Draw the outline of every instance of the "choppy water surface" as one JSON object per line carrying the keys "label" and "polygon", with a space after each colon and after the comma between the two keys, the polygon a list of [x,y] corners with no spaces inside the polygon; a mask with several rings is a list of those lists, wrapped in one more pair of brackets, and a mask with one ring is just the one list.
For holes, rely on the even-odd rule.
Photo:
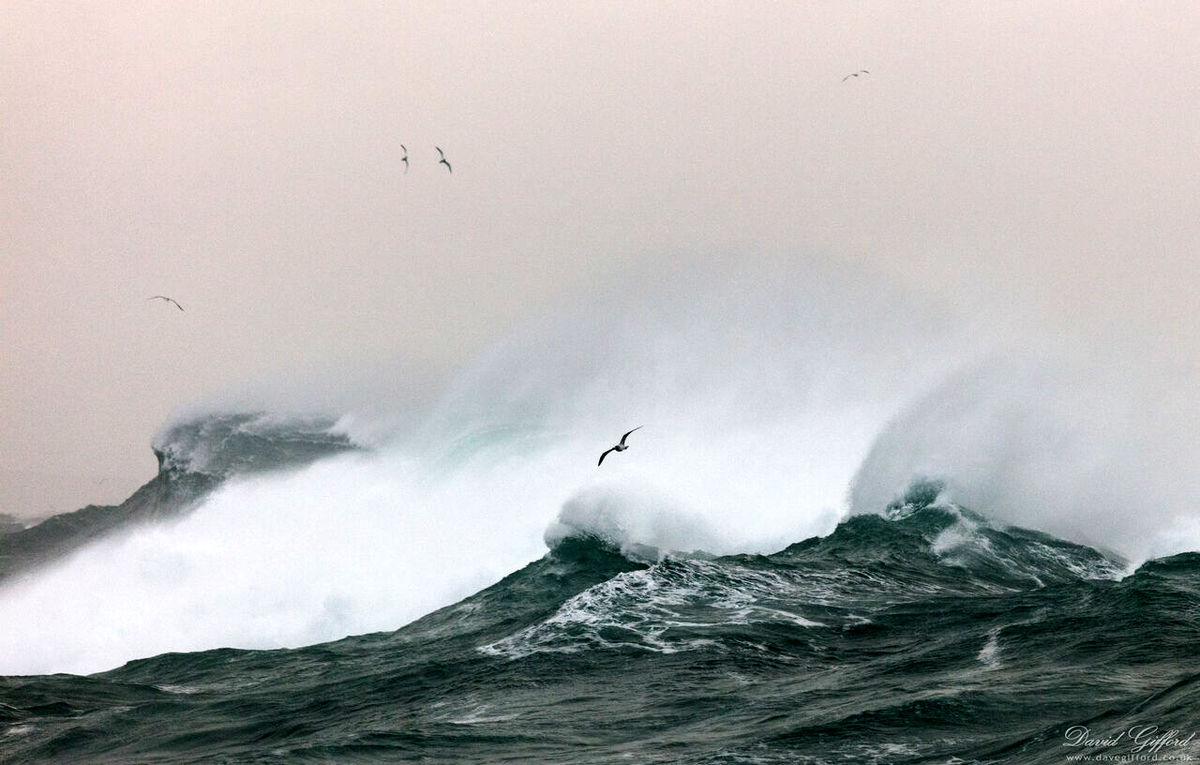
{"label": "choppy water surface", "polygon": [[1061,763],[1073,755],[1129,755],[1155,747],[1159,756],[1200,756],[1200,744],[1189,739],[1200,710],[1200,673],[1193,664],[1200,632],[1200,554],[1185,554],[1146,563],[1129,576],[1118,558],[1034,532],[993,527],[986,519],[951,505],[926,505],[933,493],[916,490],[887,516],[853,516],[828,537],[808,539],[772,555],[646,558],[622,553],[603,539],[567,536],[545,556],[493,586],[398,630],[295,650],[241,651],[229,649],[146,658],[94,676],[9,677],[0,681],[0,756],[4,761],[189,762],[298,761],[828,763],[1008,762]]}

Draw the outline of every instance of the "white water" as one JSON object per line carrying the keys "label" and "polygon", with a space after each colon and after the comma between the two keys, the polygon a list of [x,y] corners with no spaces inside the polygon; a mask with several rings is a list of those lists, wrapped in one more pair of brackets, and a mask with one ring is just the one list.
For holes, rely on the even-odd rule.
{"label": "white water", "polygon": [[[854,275],[833,273],[792,261],[763,273],[716,264],[702,272],[643,277],[537,321],[488,350],[437,395],[415,394],[381,410],[377,395],[366,408],[346,405],[342,428],[377,447],[372,453],[329,459],[301,471],[258,477],[226,486],[182,519],[98,542],[0,593],[0,674],[97,671],[161,652],[211,648],[296,646],[398,626],[484,587],[545,553],[543,538],[581,531],[660,549],[769,552],[832,528],[850,506],[877,511],[916,474],[950,474],[954,500],[1002,519],[1018,520],[1025,509],[1045,515],[1025,524],[1077,537],[1090,528],[1119,550],[1112,517],[1133,508],[1152,520],[1146,537],[1175,533],[1177,546],[1191,543],[1170,521],[1170,511],[1192,519],[1198,487],[1152,495],[1168,508],[1138,505],[1138,493],[1165,474],[1139,475],[1126,491],[1114,446],[1139,433],[1144,447],[1172,429],[1139,429],[1136,409],[1127,421],[1112,416],[1123,392],[1102,380],[1088,406],[1109,406],[1100,417],[1065,419],[1062,402],[1075,400],[1035,377],[1013,386],[1009,366],[979,364],[980,341],[926,302],[912,301]],[[636,424],[628,449],[595,466],[599,453]],[[1075,439],[1055,437],[1070,422],[1090,423]],[[1187,414],[1190,400],[1183,396],[1175,409]]]}
{"label": "white water", "polygon": [[1134,562],[1200,548],[1200,402],[1200,390],[1187,372],[1143,345],[1133,349],[1112,343],[1101,353],[1077,348],[1050,350],[1046,345],[1023,348],[1023,354],[998,357],[951,376],[899,416],[880,435],[856,477],[850,503],[854,512],[876,512],[916,475],[935,476],[947,482],[946,500],[977,509],[996,519],[1119,552]]}

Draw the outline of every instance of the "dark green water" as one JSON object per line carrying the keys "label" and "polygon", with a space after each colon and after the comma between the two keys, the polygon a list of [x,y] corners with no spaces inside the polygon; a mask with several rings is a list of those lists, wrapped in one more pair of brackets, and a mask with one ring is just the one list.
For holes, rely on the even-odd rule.
{"label": "dark green water", "polygon": [[635,561],[594,539],[567,539],[549,554],[482,592],[398,630],[296,650],[256,651],[224,650],[150,657],[95,676],[0,677],[0,761],[148,763],[336,762],[557,763],[1063,763],[1075,761],[1180,761],[1200,757],[1200,645],[1200,554],[1151,561],[1130,574],[1117,558],[1034,532],[992,528],[985,519],[954,507],[929,507],[917,496],[890,516],[853,516],[828,537],[801,542],[773,555]]}

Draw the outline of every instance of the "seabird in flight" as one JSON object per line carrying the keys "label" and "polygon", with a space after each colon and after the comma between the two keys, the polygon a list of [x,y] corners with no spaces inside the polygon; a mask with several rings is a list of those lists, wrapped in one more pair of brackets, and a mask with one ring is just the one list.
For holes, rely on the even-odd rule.
{"label": "seabird in flight", "polygon": [[443,164],[447,166],[448,171],[452,173],[452,169],[450,163],[446,159],[443,152],[440,148],[435,146],[435,149],[438,151],[441,158],[438,164]]}
{"label": "seabird in flight", "polygon": [[405,173],[407,174],[409,167],[409,159],[407,149],[402,143],[400,146],[404,152],[404,155],[401,159],[405,166]]}
{"label": "seabird in flight", "polygon": [[171,303],[175,305],[180,311],[184,311],[183,307],[174,299],[166,296],[160,295],[156,295],[146,299],[149,301],[150,300],[160,299]]}
{"label": "seabird in flight", "polygon": [[847,75],[843,78],[842,83],[852,77],[858,77],[862,74],[870,74],[870,72],[864,69]]}
{"label": "seabird in flight", "polygon": [[598,462],[598,466],[602,463],[605,457],[610,453],[614,451],[621,452],[627,449],[628,447],[625,442],[628,436],[642,426],[638,426],[630,431],[625,433],[621,438],[619,443],[602,453]]}

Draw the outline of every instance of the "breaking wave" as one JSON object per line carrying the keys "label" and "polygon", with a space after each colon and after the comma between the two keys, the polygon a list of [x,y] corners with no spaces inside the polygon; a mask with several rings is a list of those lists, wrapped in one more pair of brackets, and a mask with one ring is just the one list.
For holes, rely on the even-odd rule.
{"label": "breaking wave", "polygon": [[[769,554],[802,539],[831,534],[847,513],[881,513],[918,477],[939,480],[947,502],[981,508],[995,524],[1017,523],[1114,550],[1138,561],[1147,554],[1193,549],[1200,484],[1179,466],[1196,455],[1196,400],[1175,388],[1166,411],[1149,409],[1129,392],[1161,392],[1166,385],[1150,355],[1141,356],[1136,376],[1127,364],[1097,365],[1048,353],[1009,354],[974,322],[864,277],[792,259],[758,271],[718,260],[706,268],[614,285],[591,302],[550,313],[496,344],[432,394],[427,380],[381,386],[346,381],[347,392],[314,430],[358,446],[333,455],[302,452],[312,440],[291,442],[311,464],[253,473],[230,471],[223,483],[179,517],[110,535],[0,588],[2,673],[92,672],[165,651],[296,646],[397,627],[493,583],[567,538],[595,537],[640,560],[688,553],[697,568],[703,555]],[[195,427],[183,452],[156,446],[184,470],[257,460],[248,432],[269,432],[277,416],[234,414],[211,405],[185,422],[238,424],[232,428]],[[946,561],[987,558],[988,550],[957,539],[984,539],[960,524],[936,545]],[[240,412],[288,412],[286,391],[239,399]],[[635,424],[629,450],[595,466],[599,453]],[[1130,507],[1136,508],[1140,534],[1131,542]],[[817,614],[786,617],[824,623]],[[397,395],[392,414],[382,402]]]}

